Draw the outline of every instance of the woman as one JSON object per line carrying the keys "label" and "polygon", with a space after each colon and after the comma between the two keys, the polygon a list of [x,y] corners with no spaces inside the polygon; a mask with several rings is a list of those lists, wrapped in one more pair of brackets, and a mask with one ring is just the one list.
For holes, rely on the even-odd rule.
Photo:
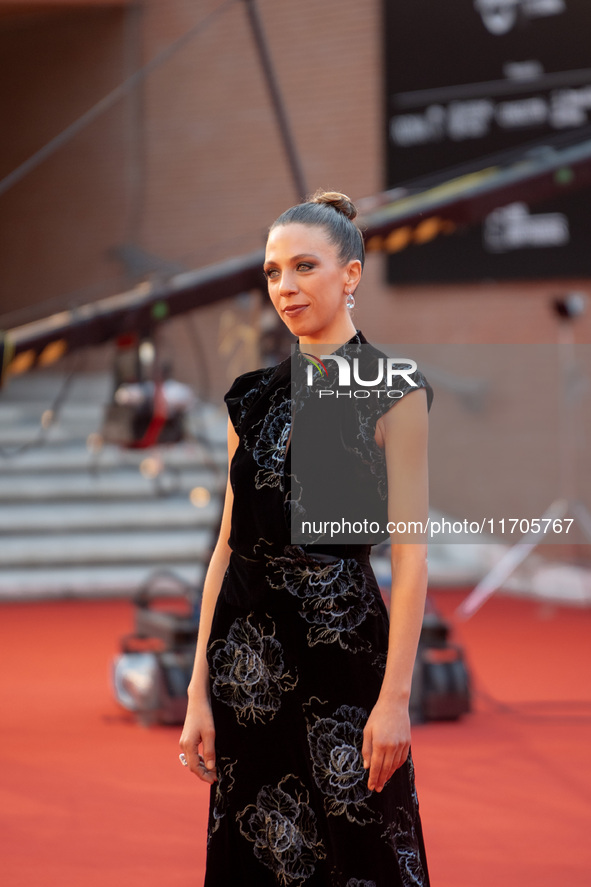
{"label": "woman", "polygon": [[[238,884],[353,887],[429,885],[410,752],[409,700],[412,670],[421,626],[427,577],[425,544],[393,539],[390,625],[368,557],[369,544],[292,546],[289,527],[291,406],[290,362],[239,376],[225,398],[229,410],[228,455],[231,464],[220,535],[206,576],[197,649],[186,720],[180,742],[182,762],[211,787],[206,887]],[[264,270],[272,303],[305,354],[320,356],[325,345],[365,347],[365,338],[355,329],[350,313],[364,262],[363,238],[353,222],[357,210],[345,195],[322,191],[307,202],[287,210],[269,229]],[[371,444],[387,470],[389,517],[427,517],[427,382],[416,372],[395,401],[372,400]]]}

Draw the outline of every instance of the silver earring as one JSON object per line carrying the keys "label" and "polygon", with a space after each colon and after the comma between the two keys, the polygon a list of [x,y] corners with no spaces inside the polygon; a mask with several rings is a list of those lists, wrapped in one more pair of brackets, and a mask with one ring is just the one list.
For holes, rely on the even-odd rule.
{"label": "silver earring", "polygon": [[354,308],[355,304],[355,298],[353,294],[354,293],[347,293],[346,300],[346,306],[349,310],[350,309]]}

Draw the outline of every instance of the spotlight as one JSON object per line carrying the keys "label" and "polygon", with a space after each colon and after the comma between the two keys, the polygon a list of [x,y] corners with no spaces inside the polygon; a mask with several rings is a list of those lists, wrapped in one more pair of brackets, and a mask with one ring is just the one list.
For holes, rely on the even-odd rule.
{"label": "spotlight", "polygon": [[[113,661],[112,681],[115,698],[122,707],[134,713],[140,723],[147,726],[155,723],[182,724],[186,713],[187,689],[192,673],[200,610],[201,590],[188,585],[173,573],[164,571],[153,573],[135,597],[135,631],[122,639],[120,652]],[[180,613],[177,606],[164,607],[157,602],[160,594],[180,593],[186,599]]]}
{"label": "spotlight", "polygon": [[449,640],[450,628],[428,599],[413,673],[410,706],[411,719],[413,723],[435,720],[454,720],[471,711],[471,681],[462,648]]}
{"label": "spotlight", "polygon": [[587,297],[586,293],[575,292],[555,297],[552,302],[552,307],[557,316],[563,319],[572,320],[583,315],[586,309]]}
{"label": "spotlight", "polygon": [[122,654],[115,663],[113,671],[113,679],[116,698],[124,708],[136,713],[153,711],[158,708],[158,661],[154,652],[137,652],[129,651]]}

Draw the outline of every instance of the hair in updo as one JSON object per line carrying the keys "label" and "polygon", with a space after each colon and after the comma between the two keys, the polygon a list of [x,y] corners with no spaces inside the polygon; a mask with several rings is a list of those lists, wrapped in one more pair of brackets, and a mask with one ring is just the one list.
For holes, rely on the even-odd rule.
{"label": "hair in updo", "polygon": [[327,232],[329,239],[338,249],[338,260],[344,265],[349,261],[358,259],[363,267],[365,256],[364,241],[360,230],[353,221],[357,215],[356,207],[347,195],[339,192],[319,190],[307,201],[291,207],[281,214],[270,227],[269,232],[278,227],[293,223],[322,227]]}

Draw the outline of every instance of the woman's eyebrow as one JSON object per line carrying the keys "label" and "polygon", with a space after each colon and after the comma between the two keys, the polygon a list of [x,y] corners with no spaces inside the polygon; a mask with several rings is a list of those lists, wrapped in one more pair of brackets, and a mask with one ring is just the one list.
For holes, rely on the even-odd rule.
{"label": "woman's eyebrow", "polygon": [[[291,257],[289,261],[294,263],[301,260],[305,258],[312,258],[318,261],[319,257],[312,253],[303,253]],[[269,259],[264,262],[263,269],[269,266],[278,264],[275,260]]]}

